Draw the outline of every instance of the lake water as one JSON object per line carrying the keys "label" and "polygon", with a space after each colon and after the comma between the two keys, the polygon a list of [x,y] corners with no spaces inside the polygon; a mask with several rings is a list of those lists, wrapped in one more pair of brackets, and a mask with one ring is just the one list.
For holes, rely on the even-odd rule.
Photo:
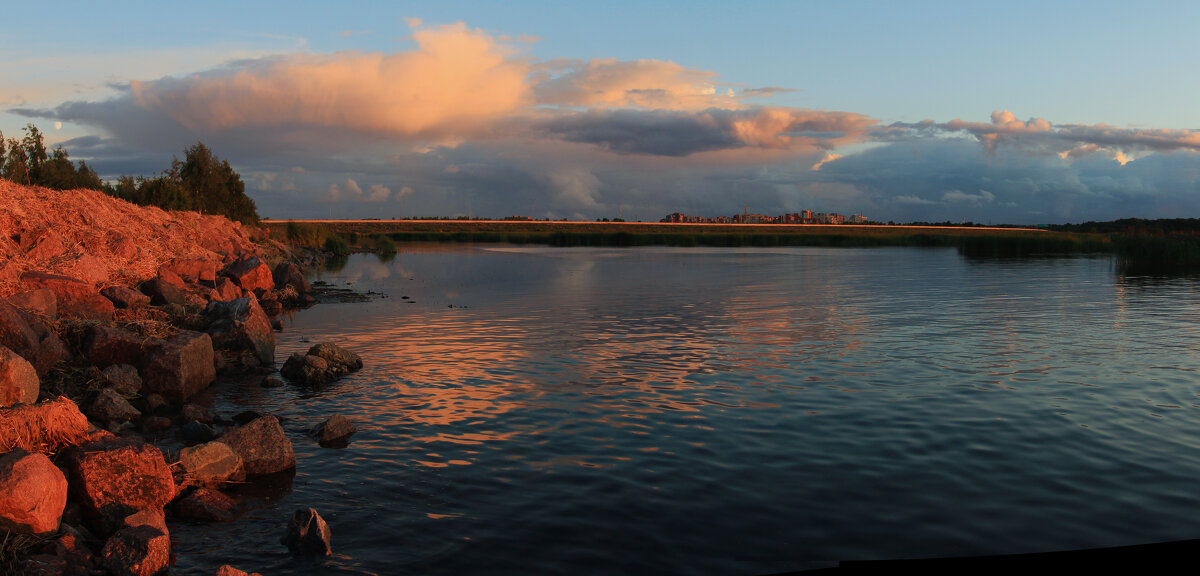
{"label": "lake water", "polygon": [[[1108,258],[975,260],[946,249],[829,249],[566,248],[408,245],[389,263],[364,254],[322,280],[389,296],[368,303],[319,305],[288,318],[277,348],[279,358],[329,339],[363,355],[365,369],[321,389],[226,383],[217,387],[216,407],[226,415],[251,408],[280,414],[297,450],[298,470],[278,486],[243,490],[247,512],[234,524],[178,525],[173,530],[179,562],[171,573],[208,575],[222,562],[267,574],[527,574],[560,573],[756,574],[818,566],[827,561],[1018,553],[1142,544],[1200,537],[1200,286],[1194,278],[1123,277]],[[291,559],[278,540],[293,510],[315,507],[332,527],[334,557],[318,560]],[[348,415],[360,429],[345,449],[319,448],[303,431],[334,412]]]}

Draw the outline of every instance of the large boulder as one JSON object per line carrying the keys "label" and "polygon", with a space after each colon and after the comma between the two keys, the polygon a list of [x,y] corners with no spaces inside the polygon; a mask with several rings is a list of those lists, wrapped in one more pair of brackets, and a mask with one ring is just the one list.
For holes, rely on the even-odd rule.
{"label": "large boulder", "polygon": [[143,391],[157,393],[171,400],[184,400],[213,382],[216,376],[212,341],[209,334],[182,330],[178,334],[167,340],[154,340],[146,346],[140,370],[143,382]]}
{"label": "large boulder", "polygon": [[258,418],[242,426],[227,431],[217,440],[230,446],[237,455],[241,457],[246,474],[251,475],[269,474],[295,468],[296,462],[292,444],[285,434],[276,417],[272,415],[266,415]]}
{"label": "large boulder", "polygon": [[63,474],[45,455],[18,450],[0,457],[0,526],[19,533],[40,534],[56,530],[66,503],[68,484]]}
{"label": "large boulder", "polygon": [[357,354],[340,347],[332,343],[321,343],[313,346],[308,350],[308,354],[317,356],[323,359],[328,363],[331,370],[346,372],[352,372],[362,368],[363,364],[361,357]]}
{"label": "large boulder", "polygon": [[293,287],[297,293],[303,294],[312,292],[311,285],[297,265],[290,262],[281,262],[274,270],[272,275],[276,290],[283,290],[289,285]]}
{"label": "large boulder", "polygon": [[6,301],[0,298],[0,345],[8,348],[27,359],[35,357],[39,342],[37,335],[17,308],[11,305]]}
{"label": "large boulder", "polygon": [[36,402],[40,389],[40,382],[34,366],[22,357],[6,347],[0,345],[0,407],[23,403],[32,403]]}
{"label": "large boulder", "polygon": [[245,469],[242,459],[228,443],[214,441],[182,449],[180,453],[180,463],[183,471],[191,483],[201,486],[217,488],[229,482],[241,481],[245,476]]}
{"label": "large boulder", "polygon": [[328,363],[323,359],[314,355],[304,355],[296,353],[288,358],[280,369],[280,374],[295,384],[304,385],[319,385],[329,381],[334,377],[330,374]]}
{"label": "large boulder", "polygon": [[249,350],[264,366],[273,366],[274,362],[275,340],[269,319],[255,298],[238,298],[227,302],[215,301],[208,303],[204,314],[212,321],[208,330],[215,347],[233,350]]}
{"label": "large boulder", "polygon": [[325,520],[312,508],[297,510],[291,518],[286,532],[281,540],[294,555],[315,556],[328,556],[332,554],[331,547],[331,532]]}
{"label": "large boulder", "polygon": [[105,534],[119,527],[126,516],[144,510],[159,511],[175,496],[175,486],[172,475],[160,450],[156,447],[136,439],[103,436],[97,439],[70,449],[66,458],[70,479],[70,487],[90,520]]}
{"label": "large boulder", "polygon": [[107,366],[115,364],[135,364],[142,359],[142,337],[129,331],[114,326],[104,325],[97,325],[92,328],[83,344],[82,352],[90,361],[99,366]]}
{"label": "large boulder", "polygon": [[144,525],[135,527],[121,528],[106,541],[101,553],[104,565],[111,573],[120,576],[153,576],[166,570],[170,562],[170,539],[168,534],[155,527]]}
{"label": "large boulder", "polygon": [[59,316],[78,318],[99,321],[112,321],[114,313],[114,307],[111,301],[98,293],[91,284],[74,278],[29,270],[21,275],[21,281],[27,290],[42,288],[48,288],[55,294]]}
{"label": "large boulder", "polygon": [[244,290],[254,291],[258,294],[274,289],[274,281],[272,273],[269,267],[256,256],[245,256],[231,263],[222,273],[231,279]]}

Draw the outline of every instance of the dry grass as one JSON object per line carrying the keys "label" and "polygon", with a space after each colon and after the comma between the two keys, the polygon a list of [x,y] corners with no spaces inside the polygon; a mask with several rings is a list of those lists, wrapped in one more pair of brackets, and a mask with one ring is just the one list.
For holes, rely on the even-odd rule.
{"label": "dry grass", "polygon": [[90,190],[56,191],[44,188],[24,186],[0,178],[0,240],[0,298],[20,290],[15,275],[30,270],[44,271],[83,279],[90,274],[101,285],[134,285],[155,275],[162,264],[174,258],[197,258],[221,262],[228,253],[259,253],[252,237],[266,234],[221,217],[188,212],[169,212],[153,207],[142,207]]}
{"label": "dry grass", "polygon": [[85,437],[88,426],[87,419],[79,410],[75,402],[65,397],[60,397],[55,400],[34,405],[22,404],[0,409],[0,453],[6,453],[18,448],[33,452],[50,453],[79,442]]}
{"label": "dry grass", "polygon": [[27,573],[23,561],[47,541],[51,537],[13,533],[6,530],[0,529],[0,574],[11,575],[15,576]]}

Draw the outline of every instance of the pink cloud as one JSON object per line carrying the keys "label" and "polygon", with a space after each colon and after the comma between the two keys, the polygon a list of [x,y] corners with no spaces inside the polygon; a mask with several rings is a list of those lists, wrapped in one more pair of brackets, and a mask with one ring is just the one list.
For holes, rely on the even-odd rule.
{"label": "pink cloud", "polygon": [[206,132],[246,126],[303,126],[340,127],[362,132],[407,136],[438,136],[475,133],[495,120],[532,103],[532,93],[526,81],[529,73],[526,62],[513,56],[512,50],[479,30],[470,30],[462,23],[413,31],[418,50],[393,54],[349,52],[321,55],[298,54],[257,60],[180,79],[166,78],[155,82],[132,82],[132,99],[137,106],[164,112],[186,127]]}

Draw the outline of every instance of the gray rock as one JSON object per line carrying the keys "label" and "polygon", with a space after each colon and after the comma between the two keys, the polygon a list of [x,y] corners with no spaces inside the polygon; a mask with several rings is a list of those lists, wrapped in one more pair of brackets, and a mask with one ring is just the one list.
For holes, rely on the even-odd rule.
{"label": "gray rock", "polygon": [[95,420],[102,422],[131,420],[139,418],[142,414],[127,401],[123,396],[111,389],[104,389],[99,392],[89,408],[88,415]]}
{"label": "gray rock", "polygon": [[344,447],[349,437],[357,431],[355,425],[346,417],[340,414],[335,414],[314,427],[310,432],[318,441],[320,445],[327,447]]}
{"label": "gray rock", "polygon": [[327,524],[314,508],[310,508],[296,511],[291,518],[287,531],[281,540],[294,555],[313,556],[328,556],[332,554],[331,543],[331,533]]}

